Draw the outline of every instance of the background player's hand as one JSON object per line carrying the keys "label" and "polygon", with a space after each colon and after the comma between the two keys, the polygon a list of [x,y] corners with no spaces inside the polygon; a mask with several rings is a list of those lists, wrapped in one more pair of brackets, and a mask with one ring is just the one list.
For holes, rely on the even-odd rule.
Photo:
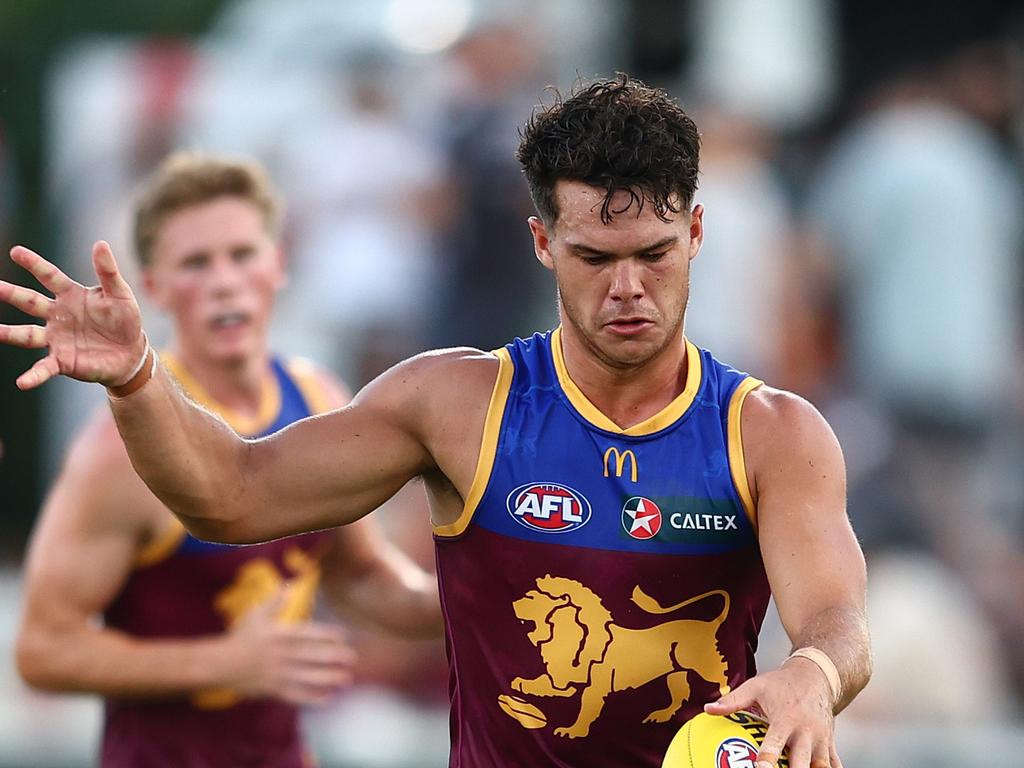
{"label": "background player's hand", "polygon": [[788,745],[790,768],[843,768],[835,748],[831,691],[824,675],[813,663],[805,659],[789,659],[780,669],[758,675],[715,702],[705,705],[705,711],[720,716],[746,709],[761,713],[770,724],[758,756],[757,768],[774,767],[779,756]]}
{"label": "background player's hand", "polygon": [[236,679],[229,682],[231,688],[246,696],[257,698],[268,697],[280,699],[295,705],[321,704],[351,683],[355,654],[347,643],[341,629],[334,625],[311,622],[296,624],[281,624],[277,618],[286,598],[288,588],[284,587],[274,598],[246,613],[231,629],[227,638],[231,655],[237,665]]}
{"label": "background player's hand", "polygon": [[75,282],[54,265],[27,248],[16,246],[11,251],[12,260],[28,271],[52,294],[52,298],[29,288],[0,281],[0,299],[29,315],[44,321],[44,325],[0,325],[0,342],[27,348],[48,348],[48,354],[17,379],[17,386],[23,390],[35,388],[59,373],[80,380],[116,386],[127,382],[145,352],[145,341],[142,331],[140,310],[131,289],[121,275],[108,244],[101,241],[94,245],[91,258],[100,285],[87,287]]}

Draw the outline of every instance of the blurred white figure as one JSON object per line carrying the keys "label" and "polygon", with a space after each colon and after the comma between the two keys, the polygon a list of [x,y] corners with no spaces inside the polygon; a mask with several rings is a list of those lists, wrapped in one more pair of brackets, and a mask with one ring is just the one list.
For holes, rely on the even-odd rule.
{"label": "blurred white figure", "polygon": [[1010,724],[1017,716],[1005,674],[1006,664],[995,633],[972,595],[956,574],[925,555],[895,554],[879,557],[870,563],[871,585],[868,597],[868,614],[872,632],[874,667],[872,683],[843,714],[843,719],[856,720],[858,725],[899,721],[908,725],[944,724],[958,726]]}
{"label": "blurred white figure", "polygon": [[864,391],[886,404],[924,413],[942,411],[948,419],[974,421],[990,417],[992,408],[1005,397],[1013,369],[1019,316],[1017,296],[1022,200],[1018,176],[987,129],[963,111],[937,101],[898,101],[869,115],[837,142],[812,197],[816,219],[829,236],[849,302],[850,373]]}
{"label": "blurred white figure", "polygon": [[791,212],[788,200],[764,157],[762,135],[750,122],[717,114],[700,115],[703,137],[701,178],[695,201],[704,205],[709,231],[691,273],[691,305],[687,317],[687,334],[699,344],[715,350],[717,356],[757,375],[777,380],[783,328],[783,283],[786,273],[785,245],[791,235]]}
{"label": "blurred white figure", "polygon": [[369,329],[387,328],[410,334],[420,325],[434,287],[436,267],[431,246],[434,193],[443,181],[443,166],[436,152],[403,125],[392,96],[387,63],[373,54],[352,62],[348,68],[348,86],[324,113],[290,127],[280,154],[280,174],[291,203],[289,218],[292,238],[293,274],[291,325],[300,325],[307,342],[320,343],[319,351],[339,369],[352,374],[354,362],[341,354],[352,355],[359,347],[358,338]]}

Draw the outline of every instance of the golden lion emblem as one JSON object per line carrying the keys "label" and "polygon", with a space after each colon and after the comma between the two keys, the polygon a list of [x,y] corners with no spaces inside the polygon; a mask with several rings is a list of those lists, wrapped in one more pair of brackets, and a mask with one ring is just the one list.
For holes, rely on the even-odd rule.
{"label": "golden lion emblem", "polygon": [[549,575],[536,580],[537,587],[513,603],[514,613],[523,622],[535,625],[527,639],[540,650],[546,673],[534,679],[515,678],[510,685],[516,692],[541,697],[569,697],[580,693],[580,712],[573,726],[556,728],[555,735],[572,738],[586,737],[593,722],[600,716],[605,700],[610,693],[636,688],[663,676],[671,699],[667,707],[650,712],[643,722],[667,722],[689,698],[691,691],[687,678],[690,669],[710,683],[717,684],[722,695],[729,692],[726,663],[718,648],[716,634],[729,612],[730,598],[724,590],[712,590],[669,607],[663,607],[636,586],[630,599],[649,614],[665,615],[715,595],[725,600],[721,613],[712,620],[677,619],[650,628],[632,629],[617,625],[597,594],[577,581]]}

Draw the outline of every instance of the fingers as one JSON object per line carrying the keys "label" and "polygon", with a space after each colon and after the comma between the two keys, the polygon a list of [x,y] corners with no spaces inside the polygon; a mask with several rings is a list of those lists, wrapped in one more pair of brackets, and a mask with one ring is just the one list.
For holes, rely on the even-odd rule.
{"label": "fingers", "polygon": [[[809,768],[812,749],[813,741],[809,733],[805,732],[797,732],[790,735],[789,740],[789,764],[790,768]],[[782,753],[780,748],[776,754]]]}
{"label": "fingers", "polygon": [[30,272],[45,288],[55,295],[77,284],[53,264],[31,250],[22,246],[16,246],[9,251],[13,261]]}
{"label": "fingers", "polygon": [[298,706],[323,703],[352,683],[352,675],[347,672],[332,672],[328,673],[321,670],[312,671],[308,670],[295,670],[288,675],[288,679],[282,683],[277,693],[278,697],[288,702]]}
{"label": "fingers", "polygon": [[39,319],[48,319],[53,303],[51,299],[34,290],[4,281],[0,281],[0,299],[23,312]]}
{"label": "fingers", "polygon": [[127,282],[123,279],[108,243],[104,241],[99,241],[93,246],[92,257],[93,265],[101,287],[106,295],[116,298],[127,299],[133,296]]}
{"label": "fingers", "polygon": [[0,343],[4,343],[19,347],[35,349],[46,347],[46,330],[44,326],[28,325],[8,325],[0,324]]}
{"label": "fingers", "polygon": [[843,768],[842,762],[835,747],[835,743],[831,743],[829,747],[829,755],[831,762],[830,768]]}
{"label": "fingers", "polygon": [[39,386],[60,373],[56,359],[51,355],[37,361],[31,368],[16,379],[16,386],[22,390],[28,390]]}
{"label": "fingers", "polygon": [[704,711],[710,714],[721,715],[726,715],[752,707],[757,701],[759,690],[748,682],[722,697],[716,701],[705,704]]}

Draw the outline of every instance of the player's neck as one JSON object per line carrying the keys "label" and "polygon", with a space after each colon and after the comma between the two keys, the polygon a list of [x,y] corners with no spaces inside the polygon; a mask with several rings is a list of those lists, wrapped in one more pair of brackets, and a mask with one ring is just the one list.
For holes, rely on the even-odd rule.
{"label": "player's neck", "polygon": [[225,409],[245,418],[253,418],[260,414],[271,373],[269,355],[266,351],[235,361],[222,361],[210,360],[199,353],[180,344],[175,344],[174,353],[194,383],[200,387],[207,396]]}
{"label": "player's neck", "polygon": [[567,374],[590,402],[603,414],[624,429],[642,422],[660,412],[682,393],[686,385],[688,363],[686,345],[681,327],[675,338],[660,352],[645,363],[629,368],[616,367],[604,361],[573,328],[571,323],[563,323],[561,335],[562,351]]}

